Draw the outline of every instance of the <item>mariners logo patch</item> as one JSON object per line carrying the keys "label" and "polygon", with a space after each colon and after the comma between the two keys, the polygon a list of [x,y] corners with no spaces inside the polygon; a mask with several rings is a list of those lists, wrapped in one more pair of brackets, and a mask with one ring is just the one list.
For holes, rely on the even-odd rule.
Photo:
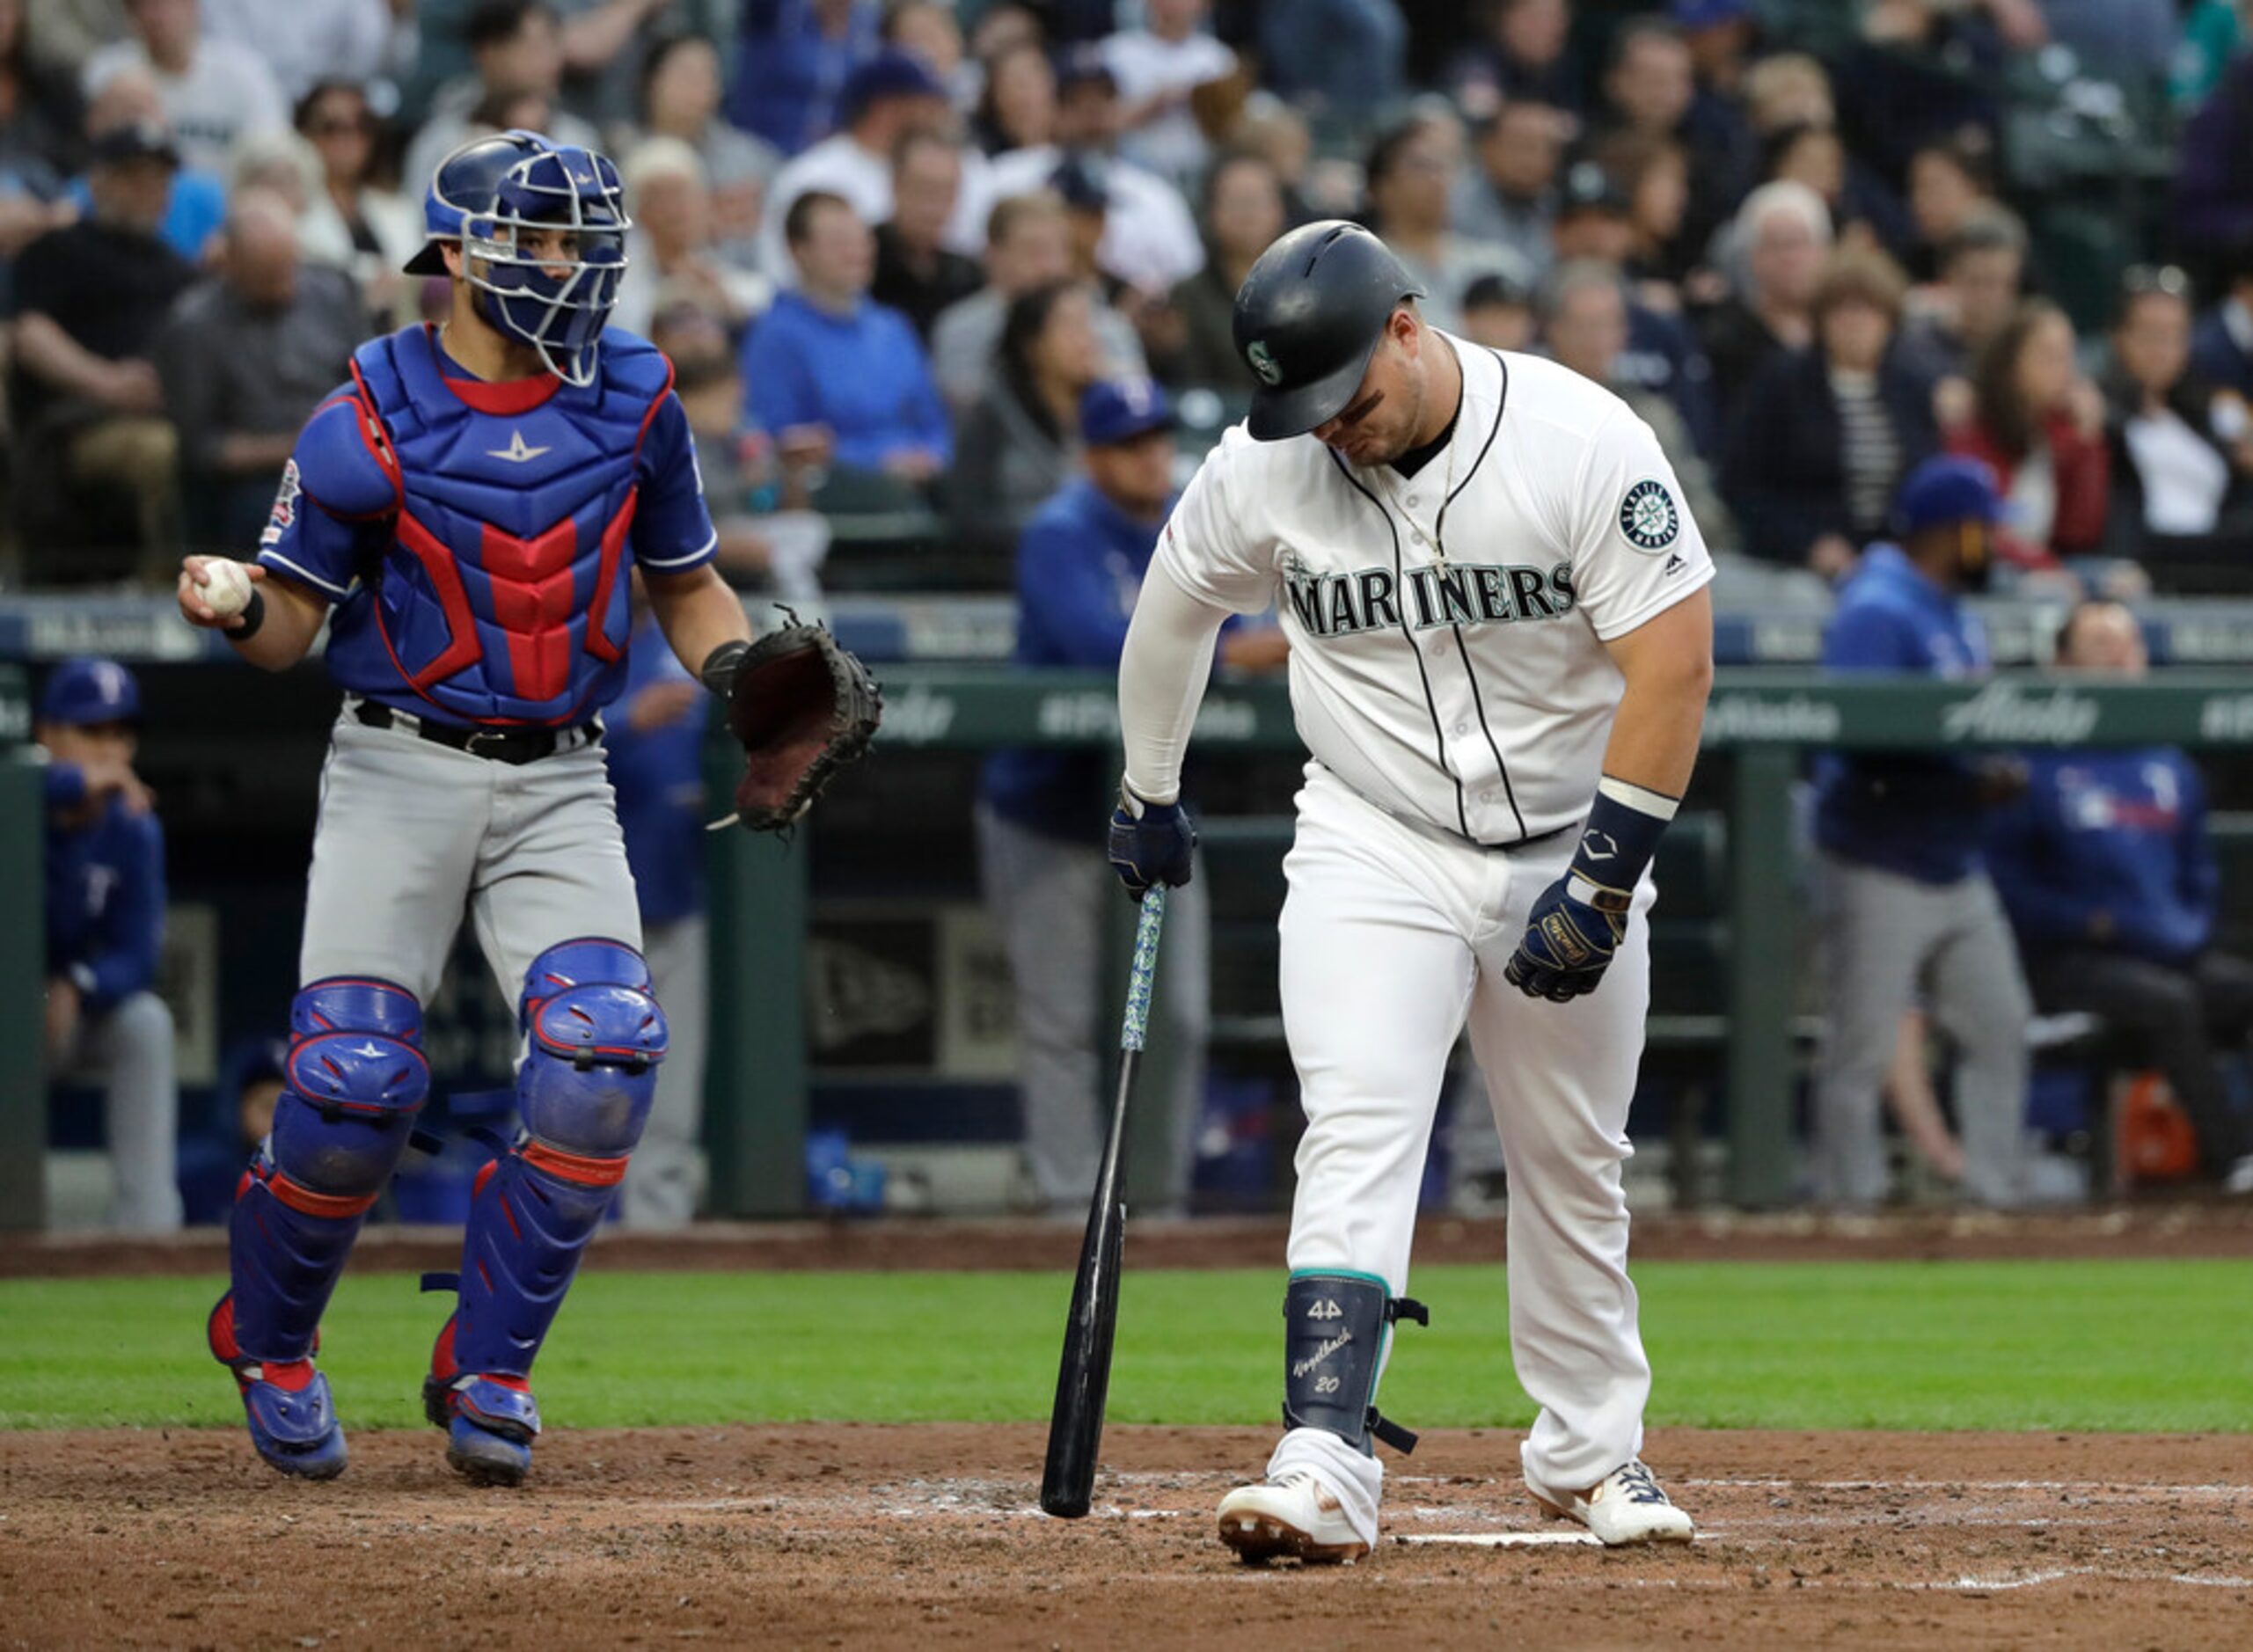
{"label": "mariners logo patch", "polygon": [[1619,515],[1620,528],[1628,540],[1641,550],[1655,553],[1669,547],[1680,531],[1680,514],[1667,487],[1657,479],[1647,479],[1635,483],[1625,495]]}
{"label": "mariners logo patch", "polygon": [[1247,348],[1246,355],[1250,365],[1263,383],[1271,387],[1280,385],[1284,377],[1283,370],[1262,340],[1255,340]]}
{"label": "mariners logo patch", "polygon": [[268,523],[260,532],[260,543],[262,547],[270,547],[279,543],[283,535],[294,523],[296,502],[302,492],[298,470],[293,458],[286,462],[277,494],[270,512]]}

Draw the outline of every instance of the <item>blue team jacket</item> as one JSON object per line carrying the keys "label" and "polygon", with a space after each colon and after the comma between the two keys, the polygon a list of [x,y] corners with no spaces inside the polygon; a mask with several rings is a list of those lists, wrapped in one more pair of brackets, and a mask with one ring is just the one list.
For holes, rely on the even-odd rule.
{"label": "blue team jacket", "polygon": [[86,794],[83,772],[73,764],[55,763],[47,769],[46,898],[47,967],[49,976],[67,976],[78,984],[86,1012],[100,1012],[154,983],[164,925],[165,889],[162,828],[152,815],[134,815],[115,798],[90,827],[65,828],[55,822],[55,811],[76,808]]}
{"label": "blue team jacket", "polygon": [[[1016,564],[1020,621],[1013,662],[1021,667],[1074,667],[1116,673],[1134,606],[1156,546],[1161,521],[1145,523],[1130,517],[1084,477],[1068,485],[1041,507],[1020,536]],[[987,759],[983,778],[984,798],[1001,815],[1050,836],[1094,843],[1100,837],[1103,798],[1116,763],[1113,753],[1100,750],[1004,749]]]}
{"label": "blue team jacket", "polygon": [[653,616],[645,616],[632,633],[625,687],[607,718],[604,741],[618,820],[644,924],[663,924],[691,916],[703,908],[706,801],[699,760],[713,698],[701,691],[688,711],[671,723],[640,734],[627,727],[629,707],[641,690],[657,683],[693,681],[671,651]]}
{"label": "blue team jacket", "polygon": [[2205,828],[2205,794],[2198,771],[2184,753],[2171,747],[2124,750],[2093,749],[2031,754],[2028,793],[1990,822],[1988,866],[2019,934],[2028,944],[2088,943],[2091,919],[2101,911],[2114,924],[2106,948],[2163,963],[2185,962],[2209,945],[2218,914],[2220,882],[2217,863]]}
{"label": "blue team jacket", "polygon": [[[1979,869],[1984,822],[1972,763],[1942,754],[1826,753],[1817,759],[1817,843],[1835,857],[1937,885],[1956,882]],[[1983,627],[1957,601],[1917,570],[1896,545],[1873,545],[1845,588],[1825,637],[1822,661],[1827,669],[1950,678],[1985,675],[1990,661]]]}

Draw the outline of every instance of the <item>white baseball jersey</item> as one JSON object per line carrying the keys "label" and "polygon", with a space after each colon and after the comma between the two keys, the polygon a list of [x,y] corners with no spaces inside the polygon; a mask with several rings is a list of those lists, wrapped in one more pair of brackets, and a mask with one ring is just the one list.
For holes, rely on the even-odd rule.
{"label": "white baseball jersey", "polygon": [[1276,604],[1291,642],[1290,683],[1298,729],[1315,759],[1387,812],[1491,845],[1516,844],[1578,822],[1594,793],[1623,678],[1603,647],[1702,588],[1715,574],[1710,556],[1652,430],[1610,391],[1544,358],[1493,352],[1449,337],[1463,369],[1464,396],[1451,442],[1409,479],[1384,465],[1357,471],[1312,437],[1262,443],[1237,427],[1203,463],[1164,531],[1156,554],[1182,588],[1208,603],[1248,613]]}

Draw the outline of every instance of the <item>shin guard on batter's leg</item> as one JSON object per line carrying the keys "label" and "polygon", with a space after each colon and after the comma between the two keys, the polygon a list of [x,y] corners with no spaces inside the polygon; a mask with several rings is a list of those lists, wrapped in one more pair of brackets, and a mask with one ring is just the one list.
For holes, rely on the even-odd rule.
{"label": "shin guard on batter's leg", "polygon": [[431,1422],[449,1430],[449,1462],[473,1481],[515,1485],[523,1480],[540,1424],[528,1376],[585,1249],[612,1202],[649,1110],[668,1034],[640,954],[613,940],[582,940],[547,949],[529,971],[519,1014],[529,1043],[517,1083],[523,1138],[477,1179],[466,1232],[457,1310],[439,1335],[424,1392]]}
{"label": "shin guard on batter's leg", "polygon": [[327,979],[306,986],[292,1002],[290,1049],[272,1131],[240,1181],[230,1222],[230,1289],[215,1307],[206,1328],[211,1351],[237,1375],[256,1449],[271,1466],[294,1476],[325,1480],[343,1470],[347,1452],[325,1379],[311,1364],[319,1322],[361,1226],[397,1167],[428,1089],[418,1005],[403,989],[375,980]]}
{"label": "shin guard on batter's leg", "polygon": [[1335,1272],[1300,1272],[1290,1277],[1284,1305],[1286,1320],[1284,1423],[1287,1429],[1320,1429],[1335,1435],[1364,1455],[1372,1455],[1375,1439],[1407,1454],[1414,1450],[1417,1435],[1381,1417],[1373,1401],[1392,1324],[1402,1317],[1428,1325],[1428,1309],[1411,1298],[1390,1297],[1384,1282],[1370,1275]]}

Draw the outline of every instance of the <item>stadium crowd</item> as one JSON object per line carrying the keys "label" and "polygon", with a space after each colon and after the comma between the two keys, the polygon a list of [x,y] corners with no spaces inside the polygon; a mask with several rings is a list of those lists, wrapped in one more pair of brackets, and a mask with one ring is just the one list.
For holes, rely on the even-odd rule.
{"label": "stadium crowd", "polygon": [[[1542,351],[1619,392],[1656,430],[1723,567],[1719,602],[1828,610],[1840,589],[1924,578],[1898,549],[1904,480],[1935,455],[1980,460],[2000,490],[1994,583],[2063,598],[2135,599],[2191,568],[2253,584],[2253,6],[2220,0],[0,0],[0,346],[7,363],[4,584],[31,590],[170,578],[184,546],[248,551],[295,434],[364,337],[442,310],[445,286],[404,274],[435,162],[469,135],[524,127],[616,157],[635,224],[615,324],[647,333],[674,359],[732,580],[807,596],[834,533],[865,522],[930,522],[932,567],[982,550],[990,568],[1037,541],[1042,513],[1110,462],[1083,421],[1139,381],[1239,404],[1252,382],[1230,339],[1230,297],[1255,256],[1293,223],[1353,216],[1381,233],[1425,285],[1427,314],[1482,345]],[[2199,976],[2204,942],[2139,950],[2104,910],[2070,939]],[[2056,184],[2078,137],[2092,138],[2107,179],[2100,214]],[[2012,918],[2047,942],[2062,909],[1998,876]],[[2170,1072],[2212,1065],[2176,1003]],[[2043,982],[2046,1000],[2088,998],[2095,962]],[[1874,1073],[1893,1044],[1876,1027],[1856,1058]],[[1913,592],[1943,629],[1953,589]],[[2207,1162],[2227,1177],[2244,1147],[2216,1142]],[[1892,868],[1942,885],[1963,868]]]}

